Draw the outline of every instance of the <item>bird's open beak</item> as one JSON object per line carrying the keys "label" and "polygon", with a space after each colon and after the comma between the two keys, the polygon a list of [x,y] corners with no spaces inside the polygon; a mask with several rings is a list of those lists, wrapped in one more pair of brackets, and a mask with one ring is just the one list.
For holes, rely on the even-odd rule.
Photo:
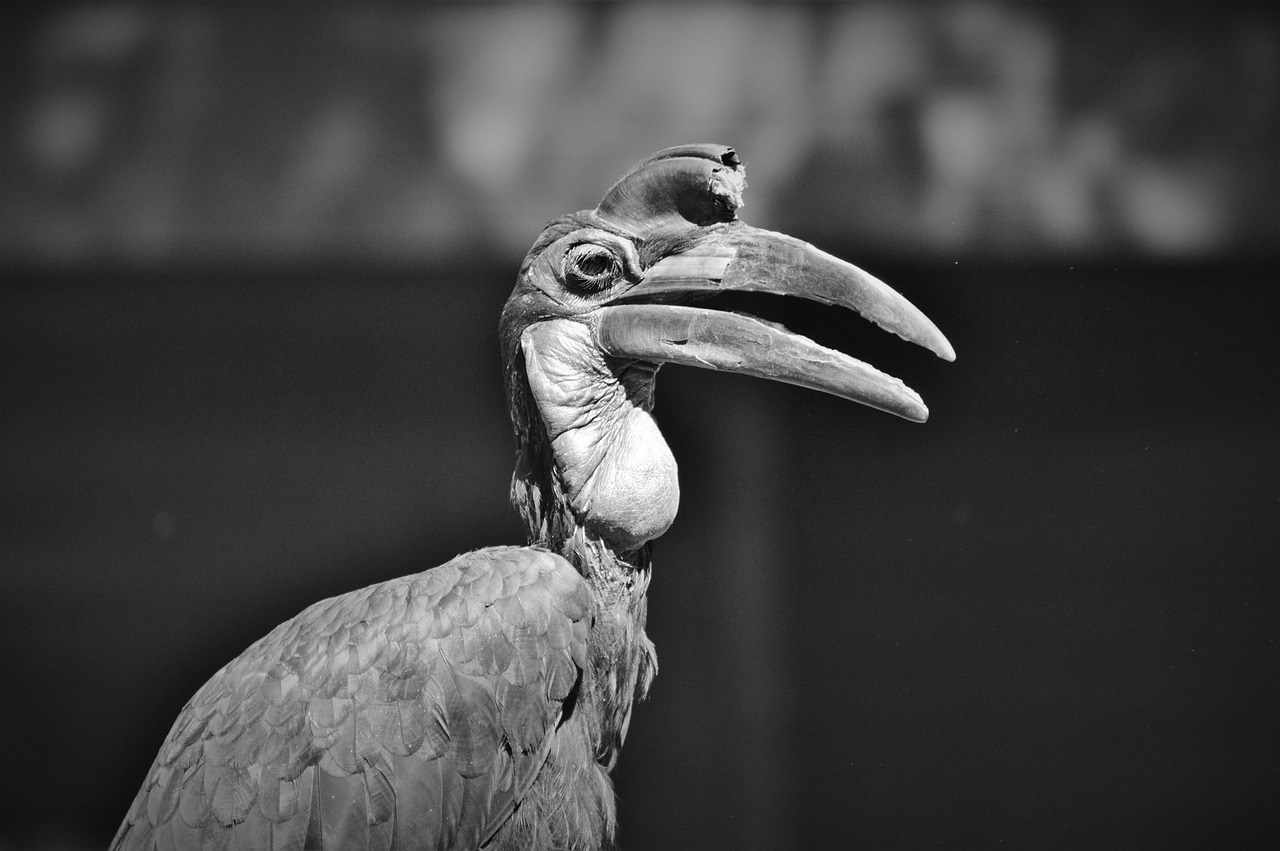
{"label": "bird's open beak", "polygon": [[820,390],[919,422],[926,421],[929,412],[918,394],[898,380],[861,361],[778,326],[747,315],[670,303],[685,298],[730,291],[753,291],[801,297],[854,310],[886,330],[929,349],[947,361],[956,356],[948,340],[919,309],[874,276],[800,240],[782,234],[755,228],[736,220],[706,228],[692,247],[655,262],[621,302],[598,310],[592,320],[597,343],[607,354],[656,362],[669,362],[747,374]]}

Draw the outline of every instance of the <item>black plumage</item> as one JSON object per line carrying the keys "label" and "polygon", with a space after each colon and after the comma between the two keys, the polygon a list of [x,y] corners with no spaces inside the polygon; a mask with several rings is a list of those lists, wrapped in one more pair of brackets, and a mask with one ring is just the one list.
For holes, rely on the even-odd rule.
{"label": "black plumage", "polygon": [[316,603],[263,637],[211,678],[181,710],[112,844],[112,849],[592,849],[612,841],[616,808],[609,774],[618,759],[635,701],[645,695],[657,668],[653,646],[645,634],[651,542],[674,521],[679,493],[675,462],[651,416],[658,366],[666,362],[737,371],[816,388],[921,421],[928,413],[913,390],[867,365],[760,320],[683,304],[728,289],[764,290],[842,305],[950,360],[951,346],[923,314],[875,278],[798,240],[748,227],[735,216],[745,184],[742,163],[732,148],[692,144],[662,151],[634,166],[596,208],[552,221],[530,250],[503,313],[500,331],[517,453],[511,499],[527,525],[530,546],[480,549],[432,569]]}
{"label": "black plumage", "polygon": [[432,570],[316,603],[251,646],[204,685],[181,711],[117,838],[117,847],[192,847],[210,847],[299,848],[480,847],[508,818],[533,783],[554,739],[547,732],[560,723],[586,663],[591,599],[582,577],[560,556],[535,548],[498,547],[470,553]]}

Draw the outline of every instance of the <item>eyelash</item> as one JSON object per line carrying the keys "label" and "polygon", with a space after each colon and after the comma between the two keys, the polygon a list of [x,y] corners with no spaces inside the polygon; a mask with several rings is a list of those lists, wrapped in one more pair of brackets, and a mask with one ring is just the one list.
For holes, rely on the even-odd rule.
{"label": "eyelash", "polygon": [[601,292],[618,281],[622,273],[621,264],[616,256],[605,247],[591,243],[580,243],[566,250],[563,261],[564,280],[576,289],[591,293]]}

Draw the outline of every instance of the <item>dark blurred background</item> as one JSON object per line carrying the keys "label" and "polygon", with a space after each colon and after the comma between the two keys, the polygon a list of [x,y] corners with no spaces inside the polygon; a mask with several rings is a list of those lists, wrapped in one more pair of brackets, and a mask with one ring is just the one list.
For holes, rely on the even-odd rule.
{"label": "dark blurred background", "polygon": [[461,550],[521,539],[506,497],[513,447],[501,394],[496,319],[523,253],[550,217],[591,206],[636,158],[678,142],[732,143],[749,163],[746,220],[811,240],[890,281],[939,323],[960,354],[952,366],[830,308],[760,301],[759,312],[883,367],[923,392],[933,416],[923,427],[799,389],[694,370],[664,369],[657,414],[682,466],[680,519],[658,545],[649,624],[663,666],[650,700],[638,708],[617,776],[623,848],[1269,848],[1279,833],[1280,439],[1275,328],[1280,315],[1280,26],[1267,4],[1015,2],[945,3],[451,5],[371,4],[9,4],[0,31],[0,622],[4,776],[0,848],[91,848],[107,843],[181,703],[226,659],[313,600],[443,562]]}

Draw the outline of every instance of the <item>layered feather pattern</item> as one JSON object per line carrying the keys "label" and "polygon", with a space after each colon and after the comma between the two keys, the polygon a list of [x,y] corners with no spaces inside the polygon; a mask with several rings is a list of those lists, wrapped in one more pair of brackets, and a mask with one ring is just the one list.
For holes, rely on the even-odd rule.
{"label": "layered feather pattern", "polygon": [[587,662],[587,637],[593,610],[586,582],[565,559],[541,548],[481,549],[419,574],[379,584],[315,604],[271,632],[214,675],[182,709],[111,848],[116,849],[337,849],[476,848],[489,840],[518,807],[548,755]]}

